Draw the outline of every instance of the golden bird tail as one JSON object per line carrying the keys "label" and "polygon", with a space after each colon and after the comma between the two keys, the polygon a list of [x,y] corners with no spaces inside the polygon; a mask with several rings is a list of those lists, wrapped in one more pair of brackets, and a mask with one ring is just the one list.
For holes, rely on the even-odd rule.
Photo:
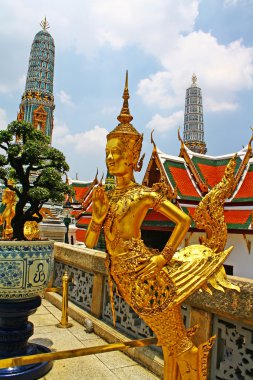
{"label": "golden bird tail", "polygon": [[[207,236],[201,236],[200,243],[218,253],[224,251],[227,240],[227,227],[224,216],[224,203],[227,198],[231,197],[233,190],[235,168],[237,155],[235,155],[229,162],[226,168],[222,180],[202,199],[197,208],[194,215],[194,220],[197,228],[205,231]],[[240,291],[239,287],[229,282],[227,279],[224,267],[222,265],[208,280],[206,284],[201,288],[212,294],[207,284],[209,284],[217,290],[224,291],[223,287]]]}
{"label": "golden bird tail", "polygon": [[206,231],[206,236],[201,237],[200,242],[211,249],[215,252],[220,252],[224,250],[227,240],[227,228],[224,216],[224,201],[232,195],[234,180],[234,174],[237,156],[235,155],[229,162],[225,170],[222,180],[215,186],[212,189],[201,201],[197,207],[193,218],[197,228]]}

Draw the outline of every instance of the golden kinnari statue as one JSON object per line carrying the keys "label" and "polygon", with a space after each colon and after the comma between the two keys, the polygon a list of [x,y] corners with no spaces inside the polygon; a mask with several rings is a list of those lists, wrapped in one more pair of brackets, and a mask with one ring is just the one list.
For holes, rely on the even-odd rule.
{"label": "golden kinnari statue", "polygon": [[[3,230],[2,237],[7,240],[12,238],[13,233],[13,229],[11,225],[11,222],[15,214],[16,199],[16,195],[15,192],[6,187],[3,193],[2,198],[2,202],[5,206],[5,208],[2,214],[0,214],[0,225],[4,226],[3,227]],[[9,180],[9,183],[13,184],[13,181]]]}
{"label": "golden kinnari statue", "polygon": [[[128,105],[128,79],[126,75],[126,82],[123,96],[124,102],[119,118],[119,125],[107,135],[106,156],[106,163],[110,174],[115,176],[116,188],[106,192],[101,183],[94,189],[92,218],[86,234],[86,246],[92,249],[96,244],[103,225],[107,250],[107,261],[112,309],[115,321],[112,286],[115,282],[119,293],[143,320],[147,323],[157,336],[158,344],[162,346],[164,357],[164,380],[200,380],[207,379],[207,357],[212,345],[214,338],[197,347],[192,344],[191,337],[197,328],[186,330],[181,317],[180,304],[190,295],[198,289],[202,288],[210,292],[209,284],[222,291],[224,287],[240,290],[228,282],[222,264],[231,251],[232,247],[224,251],[226,240],[226,226],[223,215],[223,204],[230,195],[233,184],[233,176],[236,159],[232,159],[227,168],[223,179],[202,201],[198,207],[195,220],[197,227],[207,230],[207,238],[202,245],[192,245],[177,251],[190,225],[190,218],[167,199],[163,184],[155,184],[152,189],[135,183],[133,172],[141,169],[142,164],[139,160],[143,137],[130,123],[133,118],[130,113]],[[141,238],[141,225],[150,207],[159,212],[175,223],[175,227],[162,252],[146,247]]]}

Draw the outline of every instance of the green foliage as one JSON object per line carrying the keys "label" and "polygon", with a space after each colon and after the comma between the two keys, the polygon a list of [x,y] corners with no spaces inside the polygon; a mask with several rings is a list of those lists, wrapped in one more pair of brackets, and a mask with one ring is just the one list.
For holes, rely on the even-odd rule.
{"label": "green foliage", "polygon": [[[71,194],[72,190],[67,184],[63,182],[62,177],[69,169],[64,156],[60,151],[50,146],[49,138],[40,131],[34,129],[31,124],[23,121],[14,121],[8,125],[6,130],[0,131],[0,149],[2,154],[0,154],[0,177],[8,188],[16,192],[17,197],[16,212],[12,225],[13,227],[13,237],[19,238],[21,234],[17,234],[15,230],[17,225],[20,230],[20,223],[24,224],[28,220],[37,220],[35,215],[38,215],[38,222],[40,218],[39,212],[44,203],[50,200],[57,202],[64,201],[66,194]],[[7,184],[10,178],[15,179],[16,185]]]}
{"label": "green foliage", "polygon": [[40,202],[44,202],[50,198],[50,193],[49,189],[41,187],[32,187],[28,192],[28,194],[31,201],[36,200]]}

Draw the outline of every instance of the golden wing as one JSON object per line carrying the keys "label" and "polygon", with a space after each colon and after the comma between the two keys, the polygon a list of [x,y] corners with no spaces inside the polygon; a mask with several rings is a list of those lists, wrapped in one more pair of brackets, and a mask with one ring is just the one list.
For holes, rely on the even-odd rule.
{"label": "golden wing", "polygon": [[211,292],[207,285],[209,283],[217,289],[224,291],[222,286],[239,289],[234,285],[230,284],[226,279],[226,275],[224,270],[224,276],[222,276],[222,265],[234,247],[231,247],[224,251],[215,254],[211,249],[202,245],[191,245],[176,252],[169,264],[165,269],[175,286],[176,290],[171,306],[181,303],[193,293],[202,287],[205,290]]}

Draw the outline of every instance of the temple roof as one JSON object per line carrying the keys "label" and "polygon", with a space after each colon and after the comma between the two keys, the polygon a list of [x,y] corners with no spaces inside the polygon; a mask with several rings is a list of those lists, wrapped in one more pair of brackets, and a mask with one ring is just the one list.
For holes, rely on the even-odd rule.
{"label": "temple roof", "polygon": [[[163,178],[173,193],[172,202],[177,204],[184,212],[193,217],[194,213],[199,202],[211,188],[222,180],[226,166],[235,153],[219,156],[206,155],[193,152],[183,144],[180,153],[181,157],[169,155],[161,151],[155,145],[143,180],[143,184],[151,187],[154,183],[158,182]],[[248,146],[236,153],[236,163],[234,187],[232,197],[226,200],[224,208],[224,214],[229,232],[246,233],[253,233],[253,160],[250,140]],[[77,227],[82,230],[87,228],[90,221],[92,209],[92,194],[94,186],[98,183],[96,178],[91,182],[74,181],[70,181],[75,191],[75,196],[73,200],[81,206],[74,212],[77,222]],[[141,228],[153,230],[162,230],[167,231],[174,226],[173,222],[154,210],[149,210]],[[192,218],[191,229],[195,230],[195,225]]]}
{"label": "temple roof", "polygon": [[87,182],[74,180],[70,180],[69,184],[73,187],[75,193],[73,197],[73,202],[76,203],[82,203],[86,197],[86,195],[90,188],[92,184],[92,181]]}
{"label": "temple roof", "polygon": [[[169,155],[161,151],[155,146],[142,183],[149,186],[163,178],[171,189],[176,195],[174,202],[184,211],[192,217],[199,202],[205,195],[211,189],[220,182],[224,174],[226,166],[235,153],[219,156],[213,156],[196,153],[187,148],[181,139],[181,146],[180,157]],[[251,139],[248,146],[236,153],[236,163],[234,187],[232,197],[226,200],[224,212],[225,218],[229,230],[251,230],[251,226],[253,210],[253,162],[251,144]],[[154,227],[157,228],[169,227],[169,223],[159,214],[151,211],[145,219],[143,227],[148,228]],[[192,227],[195,227],[192,221]]]}

